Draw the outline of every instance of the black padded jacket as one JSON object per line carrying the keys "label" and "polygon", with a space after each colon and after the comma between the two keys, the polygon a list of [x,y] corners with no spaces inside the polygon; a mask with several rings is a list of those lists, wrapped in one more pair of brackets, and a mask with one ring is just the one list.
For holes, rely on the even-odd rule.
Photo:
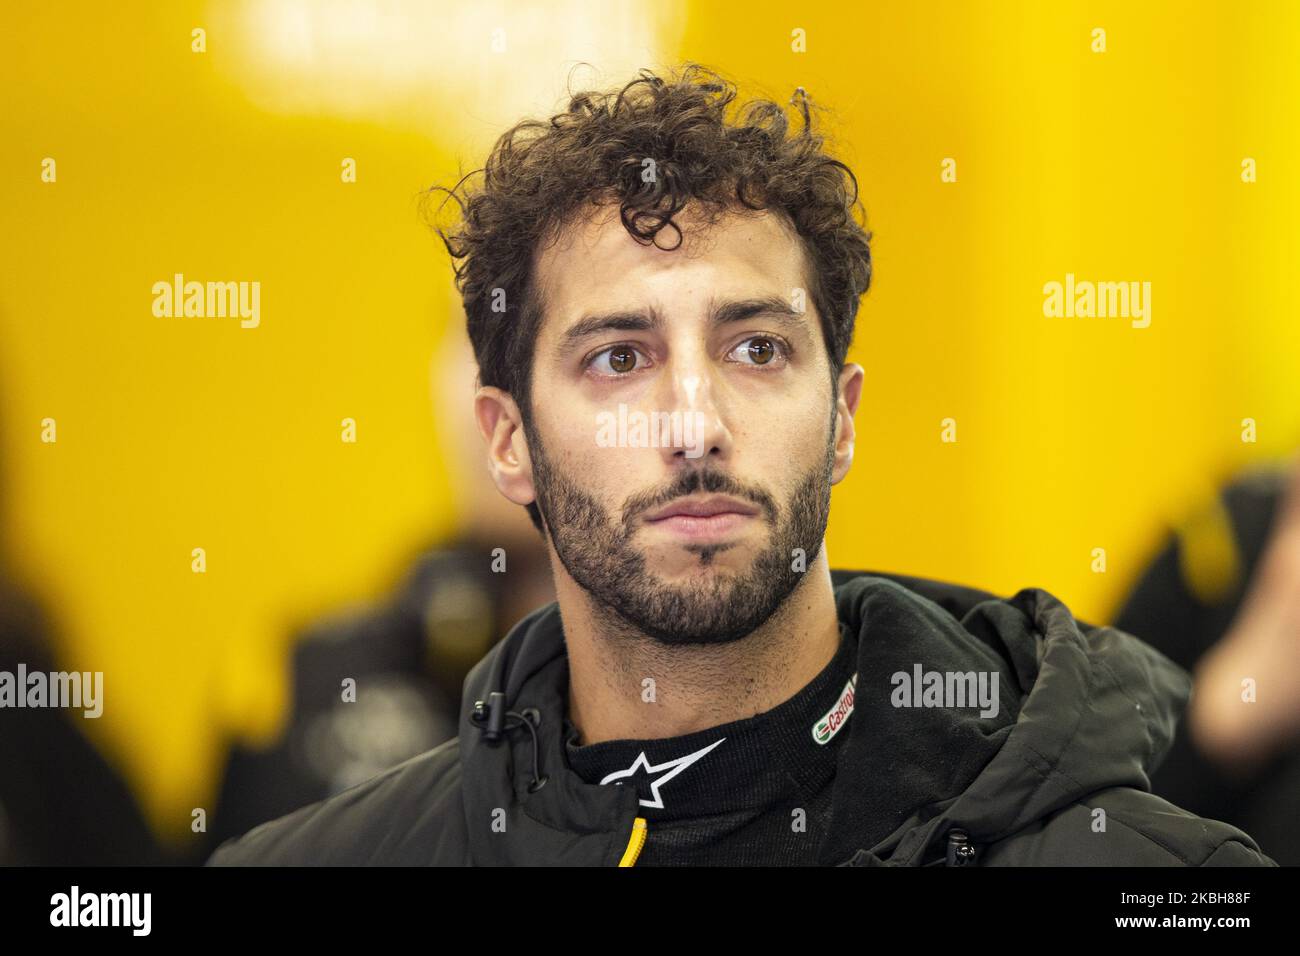
{"label": "black padded jacket", "polygon": [[[1188,813],[1150,793],[1149,775],[1167,751],[1190,691],[1190,676],[1153,648],[1123,631],[1079,623],[1062,603],[1041,589],[1027,589],[1006,600],[969,588],[916,578],[840,571],[833,573],[838,616],[859,635],[856,706],[837,760],[830,827],[817,853],[821,864],[864,866],[981,865],[1195,866],[1210,865],[1276,865],[1248,835],[1235,827]],[[589,785],[567,766],[561,737],[569,669],[559,611],[553,602],[522,619],[466,677],[458,737],[358,785],[224,842],[207,865],[634,865],[642,845],[656,836],[640,815],[635,788]],[[901,706],[892,676],[917,667],[942,674],[998,674],[999,706],[995,716],[961,706]]]}

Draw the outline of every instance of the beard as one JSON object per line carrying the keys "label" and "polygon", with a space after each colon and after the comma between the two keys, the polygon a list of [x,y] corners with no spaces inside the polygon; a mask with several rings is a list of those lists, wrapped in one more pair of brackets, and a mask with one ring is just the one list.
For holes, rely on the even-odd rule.
{"label": "beard", "polygon": [[[556,554],[571,577],[593,598],[597,610],[617,618],[615,630],[631,629],[665,646],[726,644],[749,635],[775,614],[797,587],[821,550],[828,519],[834,460],[833,415],[825,457],[804,474],[784,508],[762,488],[739,481],[727,472],[707,466],[683,470],[661,491],[634,494],[625,501],[620,518],[611,516],[602,504],[554,466],[537,434],[528,435],[537,505]],[[734,572],[720,571],[679,583],[667,583],[648,570],[644,554],[633,545],[640,516],[681,497],[698,492],[727,494],[756,505],[771,530],[766,544],[747,569]],[[734,544],[689,544],[681,546],[698,556],[698,569],[709,569],[716,554]],[[800,571],[794,568],[799,553],[805,556]]]}

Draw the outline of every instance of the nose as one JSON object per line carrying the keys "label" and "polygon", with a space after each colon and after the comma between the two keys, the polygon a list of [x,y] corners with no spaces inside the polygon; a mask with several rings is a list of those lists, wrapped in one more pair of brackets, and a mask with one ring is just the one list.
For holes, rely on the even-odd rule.
{"label": "nose", "polygon": [[658,405],[661,413],[665,412],[672,428],[671,441],[661,440],[659,449],[666,465],[675,469],[714,465],[726,462],[732,454],[733,437],[728,426],[723,388],[716,370],[701,346],[677,351],[670,357],[667,373],[662,378]]}

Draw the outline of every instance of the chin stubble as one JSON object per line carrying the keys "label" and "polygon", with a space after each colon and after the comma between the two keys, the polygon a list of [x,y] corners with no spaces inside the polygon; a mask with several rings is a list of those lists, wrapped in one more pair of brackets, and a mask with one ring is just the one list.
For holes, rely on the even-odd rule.
{"label": "chin stubble", "polygon": [[[746,485],[724,472],[709,467],[684,470],[661,492],[631,496],[625,504],[622,519],[615,518],[595,499],[554,466],[536,435],[528,436],[538,506],[559,559],[572,578],[589,593],[597,610],[611,615],[611,631],[632,630],[666,646],[730,643],[748,635],[774,615],[802,581],[805,572],[792,569],[799,548],[805,556],[803,568],[811,566],[819,553],[827,525],[835,447],[829,435],[826,456],[803,477],[784,509],[764,490]],[[666,584],[650,573],[633,540],[642,515],[654,508],[696,492],[727,494],[755,504],[772,530],[768,543],[746,571],[709,575],[709,580]],[[701,570],[711,567],[715,556],[733,545],[687,545],[697,557]]]}

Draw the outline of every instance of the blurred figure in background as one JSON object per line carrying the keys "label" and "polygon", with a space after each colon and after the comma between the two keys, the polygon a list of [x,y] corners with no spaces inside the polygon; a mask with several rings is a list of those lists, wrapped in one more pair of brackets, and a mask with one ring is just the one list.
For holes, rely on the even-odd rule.
{"label": "blurred figure in background", "polygon": [[[0,707],[0,866],[143,865],[170,862],[149,829],[129,788],[77,725],[84,719],[81,708],[44,707]],[[0,568],[0,671],[16,674],[21,663],[29,673],[55,670],[43,615],[35,602],[16,588]]]}
{"label": "blurred figure in background", "polygon": [[[463,682],[470,668],[527,613],[555,599],[544,543],[524,511],[500,495],[492,482],[482,480],[487,470],[471,402],[477,371],[459,298],[453,296],[446,341],[432,364],[433,403],[441,454],[457,492],[459,527],[449,541],[426,549],[412,561],[402,583],[382,607],[332,618],[310,628],[295,644],[292,666],[292,711],[286,732],[271,750],[262,751],[236,746],[229,756],[203,857],[224,840],[361,782],[456,735]],[[344,678],[356,679],[356,701],[343,702],[341,690]],[[505,558],[509,574],[493,569]]]}
{"label": "blurred figure in background", "polygon": [[1282,865],[1300,865],[1300,667],[1300,468],[1294,460],[1287,468],[1252,471],[1235,480],[1172,535],[1123,604],[1114,626],[1143,638],[1194,675],[1195,684],[1181,733],[1152,779],[1153,792],[1194,813],[1231,823],[1251,833],[1264,851]]}

